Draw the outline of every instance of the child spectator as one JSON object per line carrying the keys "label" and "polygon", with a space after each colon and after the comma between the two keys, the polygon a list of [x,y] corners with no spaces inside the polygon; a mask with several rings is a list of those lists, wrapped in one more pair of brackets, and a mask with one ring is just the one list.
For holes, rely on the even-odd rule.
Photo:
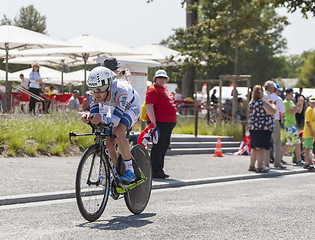
{"label": "child spectator", "polygon": [[301,143],[301,161],[296,161],[296,154],[294,149],[293,154],[292,162],[296,164],[298,166],[303,166],[304,164],[305,156],[304,158],[305,154],[304,142],[303,135],[303,131],[301,131],[299,132],[299,136]]}
{"label": "child spectator", "polygon": [[309,106],[306,111],[305,114],[305,123],[303,132],[303,136],[305,144],[305,163],[304,168],[310,169],[314,167],[311,166],[312,162],[312,160],[311,149],[314,141],[315,135],[315,96],[311,96],[309,100]]}

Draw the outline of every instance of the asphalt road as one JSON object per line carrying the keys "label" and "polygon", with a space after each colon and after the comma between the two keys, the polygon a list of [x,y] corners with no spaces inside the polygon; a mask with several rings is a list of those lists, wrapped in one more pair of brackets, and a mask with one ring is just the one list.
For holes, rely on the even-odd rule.
{"label": "asphalt road", "polygon": [[[60,191],[69,191],[74,190],[76,171],[81,157],[40,157],[38,158],[0,158],[0,174],[1,178],[0,185],[0,200],[2,196],[14,195],[55,192]],[[178,181],[196,179],[209,179],[219,177],[225,177],[237,175],[246,175],[261,176],[252,172],[248,172],[249,160],[249,156],[245,156],[225,155],[221,158],[206,154],[197,154],[195,155],[184,155],[166,156],[164,169],[166,173],[170,175],[170,180]],[[270,173],[276,173],[285,174],[294,171],[303,171],[303,168],[288,164],[288,170],[272,169]],[[290,164],[292,157],[286,155],[285,160]],[[155,180],[154,183],[162,183],[168,181]]]}
{"label": "asphalt road", "polygon": [[313,172],[270,178],[265,178],[199,185],[184,187],[153,190],[149,205],[141,215],[132,215],[125,205],[123,198],[117,201],[110,200],[105,212],[98,221],[91,223],[86,222],[81,216],[73,199],[15,205],[0,206],[0,239],[291,239],[315,239],[314,228],[315,176]]}

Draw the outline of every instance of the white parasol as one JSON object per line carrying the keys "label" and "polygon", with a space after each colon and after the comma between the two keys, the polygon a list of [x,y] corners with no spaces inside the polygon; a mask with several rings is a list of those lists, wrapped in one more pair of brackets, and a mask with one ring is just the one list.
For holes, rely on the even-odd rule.
{"label": "white parasol", "polygon": [[27,51],[23,51],[22,56],[39,56],[43,55],[48,56],[65,56],[73,58],[79,58],[83,60],[84,64],[84,86],[86,79],[86,67],[89,58],[94,58],[102,56],[119,56],[124,55],[122,56],[137,55],[144,55],[143,51],[139,51],[129,47],[114,43],[109,42],[98,38],[87,35],[84,35],[67,40],[68,43],[74,45],[83,46],[81,47],[62,48],[42,49],[36,49]]}
{"label": "white parasol", "polygon": [[[24,29],[19,27],[7,25],[0,25],[0,49],[4,50],[1,57],[5,57],[6,61],[6,96],[8,96],[8,64],[9,52],[14,49],[23,50],[28,49],[39,48],[60,47],[64,47],[77,46],[66,42],[55,39],[43,34],[36,32]],[[7,108],[8,111],[8,104],[5,104]]]}

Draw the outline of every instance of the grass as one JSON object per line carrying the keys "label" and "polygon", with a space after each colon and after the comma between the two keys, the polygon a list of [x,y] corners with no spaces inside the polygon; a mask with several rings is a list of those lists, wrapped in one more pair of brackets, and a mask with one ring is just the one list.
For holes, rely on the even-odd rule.
{"label": "grass", "polygon": [[[205,118],[202,118],[198,119],[198,135],[206,135],[227,136],[233,136],[235,140],[239,140],[238,141],[242,140],[242,126],[241,124],[237,124],[230,122],[221,122],[221,124],[217,123],[214,123],[208,124]],[[178,121],[175,128],[174,127],[173,133],[182,134],[195,134],[195,119],[193,118],[189,118],[180,116],[179,118],[178,116]]]}
{"label": "grass", "polygon": [[[71,131],[80,133],[91,132],[90,127],[80,121],[80,115],[76,113],[69,113],[65,114],[56,112],[48,115],[35,116],[27,115],[8,115],[0,117],[0,153],[6,151],[7,156],[17,156],[25,154],[29,156],[35,156],[38,154],[52,155],[61,156],[67,153],[71,147],[68,136],[69,132]],[[78,145],[80,149],[85,149],[93,143],[93,138],[89,137],[83,138],[73,140]]]}
{"label": "grass", "polygon": [[[62,113],[56,112],[50,114],[37,116],[27,115],[4,115],[0,117],[0,155],[5,156],[36,156],[40,154],[60,156],[70,155],[74,148],[84,150],[89,146],[93,144],[94,140],[93,136],[73,138],[73,141],[76,147],[71,144],[68,137],[69,132],[84,133],[90,133],[92,128],[81,122],[79,113]],[[237,140],[241,140],[242,136],[242,127],[240,124],[224,123],[221,125],[215,123],[208,125],[205,119],[200,117],[198,127],[198,135],[209,135],[232,136]],[[194,118],[183,117],[179,117],[176,127],[174,128],[173,133],[184,134],[194,134]],[[140,126],[138,125],[135,130],[140,132]]]}

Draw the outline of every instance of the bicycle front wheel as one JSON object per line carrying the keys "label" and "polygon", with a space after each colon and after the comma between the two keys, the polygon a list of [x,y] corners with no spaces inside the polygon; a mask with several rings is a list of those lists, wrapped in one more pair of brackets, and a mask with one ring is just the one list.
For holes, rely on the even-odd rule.
{"label": "bicycle front wheel", "polygon": [[148,204],[151,192],[152,184],[152,174],[150,158],[148,153],[146,149],[141,145],[136,145],[131,149],[131,153],[134,159],[133,165],[135,170],[136,180],[142,177],[138,169],[140,168],[145,176],[146,180],[138,186],[129,191],[124,194],[124,198],[127,206],[130,211],[135,214],[140,214],[145,208]]}
{"label": "bicycle front wheel", "polygon": [[[86,150],[81,159],[77,170],[76,179],[76,198],[78,207],[83,217],[87,220],[91,222],[97,220],[102,214],[106,206],[108,200],[110,184],[109,170],[104,161],[101,159],[100,152],[97,145],[93,145]],[[100,183],[100,175],[105,173],[105,179]]]}

